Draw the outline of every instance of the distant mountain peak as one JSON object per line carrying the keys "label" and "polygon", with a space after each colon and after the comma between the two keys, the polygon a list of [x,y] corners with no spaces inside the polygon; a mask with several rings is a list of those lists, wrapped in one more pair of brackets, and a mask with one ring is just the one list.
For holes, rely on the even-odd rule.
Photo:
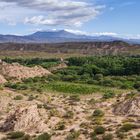
{"label": "distant mountain peak", "polygon": [[129,39],[125,39],[112,36],[107,35],[93,36],[81,34],[77,34],[66,29],[67,30],[58,30],[38,31],[30,35],[23,36],[7,35],[0,35],[0,43],[8,42],[23,43],[55,43],[72,42],[102,42],[119,41],[123,41],[128,43],[139,44],[140,44],[140,40]]}

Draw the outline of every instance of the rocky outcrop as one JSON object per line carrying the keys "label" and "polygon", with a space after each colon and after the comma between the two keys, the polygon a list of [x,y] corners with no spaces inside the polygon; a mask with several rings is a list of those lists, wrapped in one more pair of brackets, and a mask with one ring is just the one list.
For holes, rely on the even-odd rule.
{"label": "rocky outcrop", "polygon": [[45,125],[42,120],[40,116],[36,105],[33,105],[23,108],[18,107],[20,108],[18,108],[6,118],[6,120],[1,124],[0,129],[1,132],[14,131],[22,131],[30,133],[35,132],[41,132],[46,130]]}
{"label": "rocky outcrop", "polygon": [[2,84],[8,81],[1,75],[0,76],[0,84]]}
{"label": "rocky outcrop", "polygon": [[[52,74],[47,70],[45,69],[40,66],[30,67],[32,68],[24,66],[23,66],[17,63],[10,64],[3,62],[1,62],[0,65],[0,74],[9,79],[13,78],[13,79],[17,80],[26,79],[32,77],[40,76],[40,77],[42,76]],[[4,79],[3,82],[5,82]],[[1,80],[1,76],[0,78]]]}
{"label": "rocky outcrop", "polygon": [[132,117],[139,116],[140,116],[140,95],[136,96],[131,98],[125,99],[119,103],[115,105],[114,110],[113,108],[113,112],[117,115],[134,116]]}

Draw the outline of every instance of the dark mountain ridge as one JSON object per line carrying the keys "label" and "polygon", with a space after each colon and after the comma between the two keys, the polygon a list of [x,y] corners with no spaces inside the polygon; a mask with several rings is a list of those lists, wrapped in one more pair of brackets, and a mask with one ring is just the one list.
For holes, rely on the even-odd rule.
{"label": "dark mountain ridge", "polygon": [[55,43],[72,42],[97,42],[118,41],[124,41],[128,43],[136,44],[140,44],[140,40],[138,39],[127,39],[119,38],[111,36],[103,36],[105,35],[99,36],[93,36],[81,35],[75,34],[64,30],[60,30],[58,31],[39,31],[34,33],[30,35],[23,36],[11,35],[0,35],[0,43],[5,43],[9,42],[14,43]]}

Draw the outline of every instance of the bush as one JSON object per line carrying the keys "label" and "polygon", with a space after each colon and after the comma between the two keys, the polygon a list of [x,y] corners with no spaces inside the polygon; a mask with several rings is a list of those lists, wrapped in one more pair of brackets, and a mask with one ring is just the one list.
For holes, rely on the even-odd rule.
{"label": "bush", "polygon": [[80,134],[80,132],[78,131],[72,131],[66,138],[66,140],[74,140],[78,139],[78,138]]}
{"label": "bush", "polygon": [[22,137],[26,134],[24,132],[16,131],[18,132],[14,132],[8,133],[8,138],[11,139],[17,139]]}
{"label": "bush", "polygon": [[140,87],[136,90],[139,92],[140,92]]}
{"label": "bush", "polygon": [[65,128],[65,122],[61,121],[63,122],[59,122],[56,126],[55,129],[58,130],[64,130]]}
{"label": "bush", "polygon": [[58,116],[56,117],[60,116],[60,113],[57,109],[53,108],[55,109],[51,109],[49,113],[50,118],[51,117],[54,116]]}
{"label": "bush", "polygon": [[5,86],[13,89],[20,90],[24,90],[28,89],[28,86],[20,83],[6,83]]}
{"label": "bush", "polygon": [[51,135],[47,133],[42,133],[44,134],[39,135],[36,140],[50,140],[51,139]]}
{"label": "bush", "polygon": [[76,102],[80,101],[80,99],[79,95],[71,95],[69,98],[69,100],[75,101]]}
{"label": "bush", "polygon": [[134,84],[134,88],[139,89],[140,87],[140,82],[138,82]]}
{"label": "bush", "polygon": [[118,132],[117,133],[117,137],[121,139],[124,139],[125,137],[124,133]]}
{"label": "bush", "polygon": [[113,135],[111,134],[105,134],[107,135],[103,135],[103,140],[112,140],[113,139]]}
{"label": "bush", "polygon": [[68,119],[72,119],[74,115],[73,111],[67,111],[63,117]]}
{"label": "bush", "polygon": [[31,94],[28,98],[28,101],[32,101],[33,100],[37,98],[32,95]]}
{"label": "bush", "polygon": [[134,124],[126,123],[128,124],[124,124],[120,129],[121,132],[127,132],[133,129],[136,129],[137,128],[135,124]]}
{"label": "bush", "polygon": [[21,140],[31,140],[30,134],[29,136],[28,134],[24,136]]}
{"label": "bush", "polygon": [[105,128],[101,126],[97,126],[96,128],[95,126],[94,133],[97,134],[104,134],[105,132]]}
{"label": "bush", "polygon": [[19,95],[18,95],[14,97],[14,100],[22,100],[23,98],[23,96]]}
{"label": "bush", "polygon": [[136,136],[140,138],[140,134],[139,132]]}
{"label": "bush", "polygon": [[56,75],[52,74],[54,75],[48,75],[47,80],[50,81],[56,81],[60,80],[60,75]]}
{"label": "bush", "polygon": [[93,134],[93,136],[91,133],[91,137],[90,135],[91,140],[99,140],[99,138]]}
{"label": "bush", "polygon": [[62,80],[65,81],[72,82],[78,80],[78,76],[74,75],[67,75],[63,77]]}
{"label": "bush", "polygon": [[0,84],[0,90],[3,90],[4,89],[3,85]]}
{"label": "bush", "polygon": [[99,81],[103,79],[103,74],[97,74],[94,76],[95,80],[98,80]]}
{"label": "bush", "polygon": [[111,92],[107,93],[106,92],[103,96],[104,99],[108,99],[113,98],[115,97],[115,93]]}
{"label": "bush", "polygon": [[104,112],[101,110],[97,109],[93,112],[92,116],[97,117],[103,117],[104,116]]}
{"label": "bush", "polygon": [[88,103],[92,105],[96,103],[96,100],[93,98],[89,100]]}

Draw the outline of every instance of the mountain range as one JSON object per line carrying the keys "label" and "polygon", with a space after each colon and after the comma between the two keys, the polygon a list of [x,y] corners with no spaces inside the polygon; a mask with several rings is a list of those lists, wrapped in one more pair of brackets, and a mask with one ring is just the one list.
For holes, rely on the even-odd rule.
{"label": "mountain range", "polygon": [[102,42],[107,41],[105,42],[116,41],[124,41],[128,43],[136,44],[140,44],[140,39],[128,39],[120,38],[112,36],[102,35],[103,36],[98,36],[80,35],[69,32],[65,30],[59,30],[57,31],[39,31],[32,34],[23,36],[13,35],[0,35],[0,43],[32,43],[55,43],[72,42]]}

